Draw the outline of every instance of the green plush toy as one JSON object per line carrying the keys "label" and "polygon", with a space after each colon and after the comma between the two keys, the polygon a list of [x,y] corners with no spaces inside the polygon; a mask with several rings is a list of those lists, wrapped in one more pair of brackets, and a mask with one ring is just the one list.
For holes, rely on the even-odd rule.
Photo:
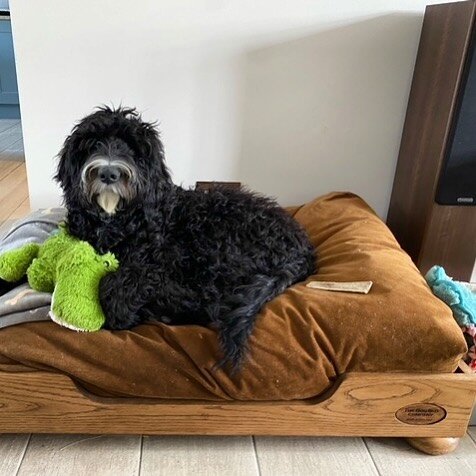
{"label": "green plush toy", "polygon": [[87,243],[69,235],[65,226],[60,224],[59,232],[46,240],[43,244],[29,243],[19,248],[3,253],[0,257],[0,278],[9,282],[17,282],[26,274],[31,287],[38,291],[53,293],[50,314],[51,319],[61,325],[75,330],[86,331],[97,331],[103,326],[105,319],[99,300],[99,284],[102,277],[118,269],[119,263],[112,253],[100,255]]}

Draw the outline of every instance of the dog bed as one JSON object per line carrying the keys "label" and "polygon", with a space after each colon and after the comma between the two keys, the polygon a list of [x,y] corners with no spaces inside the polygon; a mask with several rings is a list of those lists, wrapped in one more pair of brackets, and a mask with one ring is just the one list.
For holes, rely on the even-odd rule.
{"label": "dog bed", "polygon": [[198,326],[169,326],[159,323],[141,325],[129,331],[102,331],[90,334],[76,333],[50,322],[32,322],[0,329],[0,372],[51,371],[66,374],[95,395],[215,401],[287,401],[314,398],[330,388],[339,376],[351,372],[453,372],[467,349],[465,340],[448,307],[433,295],[417,269],[384,224],[361,198],[349,193],[332,193],[289,211],[307,230],[319,256],[319,272],[308,280],[333,281],[373,281],[373,286],[368,295],[331,292],[307,288],[304,283],[297,284],[266,305],[259,317],[250,342],[250,354],[240,374],[230,375],[224,370],[213,370],[214,365],[220,357],[214,331]]}

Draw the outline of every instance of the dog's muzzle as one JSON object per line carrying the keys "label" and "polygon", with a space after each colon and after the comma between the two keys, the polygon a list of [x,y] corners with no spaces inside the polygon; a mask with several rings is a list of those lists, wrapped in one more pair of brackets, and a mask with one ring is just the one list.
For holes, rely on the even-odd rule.
{"label": "dog's muzzle", "polygon": [[98,175],[101,182],[107,185],[110,185],[116,183],[120,180],[122,173],[120,167],[113,165],[107,165],[99,167],[98,171]]}
{"label": "dog's muzzle", "polygon": [[108,214],[113,215],[119,207],[121,202],[129,202],[136,194],[136,189],[137,175],[134,167],[124,160],[111,158],[102,156],[93,156],[84,164],[81,174],[81,183],[85,194],[89,202],[93,203],[95,202]]}

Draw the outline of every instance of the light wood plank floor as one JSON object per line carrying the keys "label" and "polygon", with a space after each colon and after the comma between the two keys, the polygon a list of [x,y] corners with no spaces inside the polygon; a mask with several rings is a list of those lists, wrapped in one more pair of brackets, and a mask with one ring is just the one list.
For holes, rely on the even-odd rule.
{"label": "light wood plank floor", "polygon": [[22,135],[21,124],[19,120],[0,120],[0,236],[14,221],[28,213],[29,209],[28,190],[26,172],[24,160],[23,140]]}
{"label": "light wood plank floor", "polygon": [[24,160],[23,149],[23,140],[20,120],[4,120],[6,119],[0,121],[0,160],[6,159],[9,160],[17,160],[22,161]]}
{"label": "light wood plank floor", "polygon": [[[472,427],[454,454],[436,457],[426,456],[412,449],[400,439],[257,437],[163,437],[80,435],[0,435],[0,476],[27,475],[35,476],[142,475],[244,476],[253,475],[271,476],[350,475],[408,475],[429,476],[474,474],[476,466],[476,427]],[[8,142],[4,132],[13,142],[0,152],[0,232],[29,211],[25,166],[21,160],[23,151],[12,156],[19,145],[12,128],[19,127],[17,123],[0,121],[0,148]]]}
{"label": "light wood plank floor", "polygon": [[[459,447],[453,454],[435,457],[424,455],[412,449],[401,439],[278,437],[179,437],[114,436],[98,435],[0,435],[0,476],[24,475],[70,476],[105,475],[118,476],[122,475],[209,476],[286,476],[334,475],[345,476],[389,475],[442,476],[458,475],[465,476],[473,474],[476,466],[476,445],[469,433],[461,442]],[[469,431],[475,439],[476,432],[473,428]]]}

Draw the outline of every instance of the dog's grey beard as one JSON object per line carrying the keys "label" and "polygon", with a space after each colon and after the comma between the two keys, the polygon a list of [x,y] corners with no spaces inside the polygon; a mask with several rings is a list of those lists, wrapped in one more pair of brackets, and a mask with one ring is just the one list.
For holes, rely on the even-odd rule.
{"label": "dog's grey beard", "polygon": [[[135,185],[137,181],[137,175],[135,169],[125,161],[120,159],[112,159],[102,156],[93,156],[84,164],[81,174],[81,184],[84,192],[89,202],[93,203],[94,201],[107,213],[111,215],[115,214],[121,199],[127,202],[133,199],[136,193]],[[103,183],[99,178],[98,172],[100,167],[108,165],[112,165],[118,168],[123,176],[117,183],[109,184]]]}
{"label": "dog's grey beard", "polygon": [[119,203],[120,197],[118,193],[112,190],[107,190],[100,192],[97,196],[97,202],[102,209],[107,213],[111,215],[115,214],[117,207]]}

